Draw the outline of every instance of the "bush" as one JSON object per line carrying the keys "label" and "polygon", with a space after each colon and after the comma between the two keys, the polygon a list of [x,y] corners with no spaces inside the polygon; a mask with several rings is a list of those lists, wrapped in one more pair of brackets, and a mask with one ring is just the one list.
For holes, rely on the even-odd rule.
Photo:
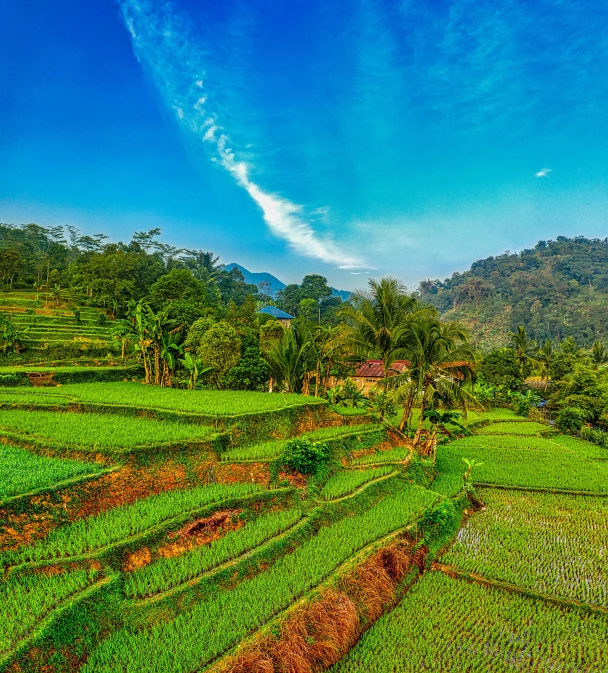
{"label": "bush", "polygon": [[315,443],[307,439],[300,438],[296,438],[289,441],[284,448],[280,459],[281,465],[291,470],[308,475],[314,475],[323,467],[328,463],[331,452],[329,445],[323,442]]}
{"label": "bush", "polygon": [[458,517],[458,513],[454,504],[451,500],[445,500],[423,514],[418,523],[418,532],[424,538],[436,539],[446,534],[451,532]]}
{"label": "bush", "polygon": [[556,428],[561,432],[571,434],[579,434],[582,428],[584,420],[584,412],[577,408],[573,407],[566,407],[559,412],[556,419]]}
{"label": "bush", "polygon": [[591,442],[605,448],[608,448],[608,433],[602,431],[598,429],[583,428],[580,433],[582,438],[587,441]]}

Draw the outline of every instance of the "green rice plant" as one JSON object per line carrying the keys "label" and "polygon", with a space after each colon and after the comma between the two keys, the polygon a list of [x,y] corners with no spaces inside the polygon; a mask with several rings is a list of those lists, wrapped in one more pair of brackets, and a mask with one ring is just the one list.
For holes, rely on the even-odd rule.
{"label": "green rice plant", "polygon": [[531,436],[495,436],[490,435],[465,438],[448,445],[438,447],[437,460],[437,468],[440,474],[463,474],[465,467],[462,459],[474,460],[482,464],[475,469],[473,476],[474,482],[510,486],[596,492],[600,493],[608,492],[608,464],[586,460],[558,443],[548,440]]}
{"label": "green rice plant", "polygon": [[206,664],[236,644],[319,583],[356,552],[378,539],[414,520],[424,509],[432,504],[436,496],[419,487],[405,485],[402,491],[386,498],[360,516],[347,517],[336,523],[320,529],[317,535],[277,561],[274,565],[255,577],[242,582],[232,589],[216,592],[190,610],[181,612],[177,618],[138,632],[128,627],[113,634],[98,646],[82,669],[83,673],[113,673],[120,671],[155,673],[183,673],[201,670]]}
{"label": "green rice plant", "polygon": [[394,610],[380,618],[347,655],[329,670],[333,673],[417,673],[423,672],[438,673],[533,671],[539,673],[601,672],[606,670],[606,643],[608,639],[608,617],[602,615],[567,609],[498,589],[447,578],[443,573],[433,572],[425,575],[408,593]]}
{"label": "green rice plant", "polygon": [[[221,460],[228,462],[262,460],[272,460],[278,457],[290,440],[284,439],[282,440],[266,441],[243,447],[236,447],[221,454]],[[303,433],[300,437],[315,442],[321,442],[341,437],[341,436],[367,432],[378,429],[380,425],[373,423],[366,424],[328,427],[317,429],[313,431]]]}
{"label": "green rice plant", "polygon": [[[186,390],[154,386],[131,382],[119,382],[106,383],[65,384],[61,389],[62,393],[73,397],[83,403],[110,405],[123,405],[136,408],[170,410],[216,416],[229,416],[268,411],[313,404],[325,405],[326,402],[317,398],[307,397],[297,394],[272,394],[248,391]],[[35,403],[40,400],[44,404],[44,390],[33,389],[29,391],[28,401]]]}
{"label": "green rice plant", "polygon": [[480,427],[476,429],[476,434],[481,435],[537,435],[541,433],[551,432],[552,428],[550,426],[535,422],[517,422],[499,421]]}
{"label": "green rice plant", "polygon": [[89,518],[76,521],[63,527],[54,529],[46,538],[30,546],[6,553],[0,556],[0,562],[13,564],[65,558],[98,552],[115,543],[123,542],[128,538],[141,534],[151,528],[178,516],[182,517],[203,507],[231,498],[244,497],[263,490],[260,486],[253,484],[237,484],[233,485],[213,485],[184,490],[175,490],[148,497],[131,504],[114,508]]}
{"label": "green rice plant", "polygon": [[215,432],[209,426],[179,423],[174,421],[156,421],[151,419],[88,413],[77,414],[46,411],[30,411],[10,409],[0,409],[0,434],[5,430],[26,438],[29,437],[54,444],[69,445],[73,447],[85,447],[91,451],[110,449],[130,449],[147,445],[154,446],[170,443],[194,441],[203,441],[210,438]]}
{"label": "green rice plant", "polygon": [[21,448],[0,444],[0,501],[13,496],[52,486],[57,483],[83,475],[92,475],[101,471],[101,466],[93,463],[86,463],[73,460],[67,460],[37,456]]}
{"label": "green rice plant", "polygon": [[373,480],[389,474],[394,471],[392,466],[385,466],[367,470],[342,470],[334,475],[327,481],[320,494],[321,499],[326,500],[333,500],[350,494],[363,485]]}
{"label": "green rice plant", "polygon": [[524,420],[524,417],[518,416],[512,409],[508,408],[497,407],[484,411],[480,411],[474,410],[468,411],[467,416],[463,424],[469,424],[478,423],[481,421],[497,421]]}
{"label": "green rice plant", "polygon": [[446,497],[453,497],[463,489],[463,475],[465,471],[465,466],[462,462],[462,468],[459,466],[459,471],[455,470],[450,472],[439,473],[429,488],[433,491]]}
{"label": "green rice plant", "polygon": [[608,570],[603,555],[608,546],[608,499],[601,497],[537,493],[486,489],[483,494],[487,509],[474,515],[460,531],[452,548],[443,556],[442,561],[461,570],[554,596],[608,607]]}
{"label": "green rice plant", "polygon": [[90,570],[75,570],[52,575],[39,574],[6,579],[0,586],[0,631],[0,663],[11,651],[17,647],[22,639],[28,636],[38,623],[46,617],[63,601],[93,584],[98,575],[98,571]]}
{"label": "green rice plant", "polygon": [[202,546],[176,557],[163,558],[128,575],[125,581],[124,590],[126,596],[130,598],[143,598],[170,589],[196,577],[224,563],[232,560],[282,533],[297,523],[302,518],[302,511],[295,509],[267,513],[239,529],[229,533],[208,545]]}
{"label": "green rice plant", "polygon": [[372,454],[362,456],[353,460],[352,465],[357,466],[371,465],[385,463],[396,463],[401,462],[408,458],[410,454],[410,450],[406,447],[397,447],[397,448],[384,451],[377,451]]}
{"label": "green rice plant", "polygon": [[571,450],[580,457],[592,460],[608,460],[608,450],[604,447],[579,438],[573,437],[569,435],[556,434],[550,437],[552,441],[566,448]]}

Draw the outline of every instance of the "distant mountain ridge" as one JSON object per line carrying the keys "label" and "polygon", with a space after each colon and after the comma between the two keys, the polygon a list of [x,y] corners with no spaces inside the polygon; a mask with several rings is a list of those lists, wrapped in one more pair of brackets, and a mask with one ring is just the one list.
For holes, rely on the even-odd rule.
{"label": "distant mountain ridge", "polygon": [[468,271],[454,274],[444,281],[428,280],[420,283],[419,292],[425,300],[435,305],[446,319],[456,320],[468,326],[476,344],[485,350],[509,344],[509,333],[520,325],[525,326],[528,334],[540,344],[547,339],[561,340],[571,335],[582,346],[590,346],[596,339],[608,344],[608,239],[588,239],[582,236],[571,238],[560,236],[555,240],[541,241],[532,249],[527,249],[515,254],[507,253],[474,262]]}
{"label": "distant mountain ridge", "polygon": [[[260,283],[265,282],[270,283],[270,294],[274,296],[287,285],[275,276],[267,272],[252,272],[236,262],[225,265],[225,269],[229,271],[236,267],[243,275],[246,282],[258,286]],[[345,290],[339,290],[332,287],[333,296],[338,296],[344,301],[348,300],[352,293]]]}
{"label": "distant mountain ridge", "polygon": [[237,263],[230,263],[225,266],[226,271],[230,271],[235,268],[236,268],[242,273],[246,282],[258,286],[261,282],[266,282],[270,283],[270,292],[274,297],[278,292],[286,287],[286,284],[271,274],[266,272],[252,272],[241,265]]}

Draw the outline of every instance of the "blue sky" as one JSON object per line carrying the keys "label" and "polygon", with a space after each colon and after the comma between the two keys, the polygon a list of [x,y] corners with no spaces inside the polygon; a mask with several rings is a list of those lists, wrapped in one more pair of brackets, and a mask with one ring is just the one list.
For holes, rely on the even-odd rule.
{"label": "blue sky", "polygon": [[164,240],[175,245],[212,250],[255,271],[268,270],[290,283],[313,271],[326,275],[335,286],[351,289],[364,284],[366,275],[395,274],[413,286],[422,278],[447,276],[479,258],[533,245],[537,240],[564,235],[608,236],[608,33],[608,5],[602,0],[373,0],[224,0],[215,3],[198,0],[22,0],[0,7],[3,53],[0,63],[0,221],[75,225],[89,233],[102,232],[126,241],[134,230],[162,227]]}

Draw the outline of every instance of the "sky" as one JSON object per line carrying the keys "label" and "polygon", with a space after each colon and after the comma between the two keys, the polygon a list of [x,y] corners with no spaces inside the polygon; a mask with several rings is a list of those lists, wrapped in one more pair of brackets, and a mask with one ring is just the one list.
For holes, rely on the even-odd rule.
{"label": "sky", "polygon": [[322,273],[337,288],[363,287],[368,276],[396,275],[413,288],[423,278],[445,278],[483,257],[519,250],[558,235],[608,237],[608,4],[602,0],[291,0],[0,0],[0,222],[75,225],[88,234],[104,232],[113,239],[128,241],[132,233],[160,226],[164,243],[216,252],[226,264],[235,261],[254,271],[270,271],[286,282],[299,282],[305,273]]}

